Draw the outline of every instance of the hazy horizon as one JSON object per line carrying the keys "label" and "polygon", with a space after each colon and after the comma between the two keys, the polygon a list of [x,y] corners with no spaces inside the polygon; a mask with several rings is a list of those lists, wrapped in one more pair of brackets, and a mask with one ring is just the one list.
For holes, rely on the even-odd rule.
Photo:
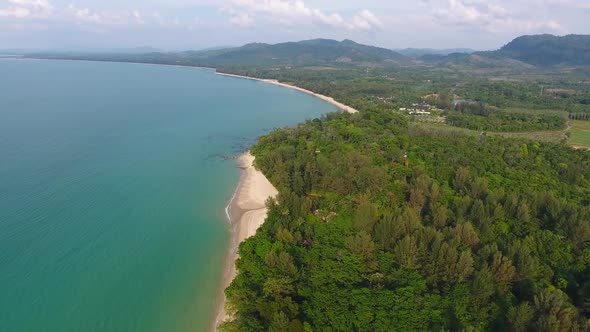
{"label": "hazy horizon", "polygon": [[[33,52],[37,51],[58,52],[110,52],[114,53],[119,52],[136,52],[140,53],[145,51],[164,52],[189,51],[202,51],[220,49],[226,49],[240,47],[250,43],[262,43],[264,42],[253,41],[241,44],[231,45],[227,45],[211,46],[199,48],[160,48],[149,45],[130,45],[123,47],[88,47],[80,46],[58,47],[39,48],[29,47],[16,47],[12,48],[8,47],[4,48],[0,48],[0,52],[7,51],[28,51]],[[482,51],[493,50],[491,49],[476,49],[469,47],[446,47],[442,48],[422,47],[404,47],[388,48],[395,51],[406,50],[424,50],[428,49],[440,51],[449,50],[455,50],[462,49],[476,51]],[[286,40],[276,43],[300,42],[305,40]],[[369,46],[373,46],[387,48],[377,44],[366,44]],[[316,38],[304,39],[306,40],[321,39],[329,39],[327,38],[318,37]]]}
{"label": "hazy horizon", "polygon": [[461,0],[423,0],[412,3],[387,3],[377,0],[357,1],[297,0],[149,0],[139,3],[108,0],[0,0],[0,49],[78,50],[82,49],[107,50],[122,48],[150,47],[166,50],[194,50],[231,45],[238,46],[253,42],[275,43],[320,38],[341,40],[351,39],[360,43],[393,49],[414,48],[433,48],[437,49],[468,48],[479,50],[497,49],[519,35],[547,33],[558,35],[590,33],[590,27],[584,22],[590,11],[590,3],[583,0],[540,0],[533,3],[522,0],[507,1]]}

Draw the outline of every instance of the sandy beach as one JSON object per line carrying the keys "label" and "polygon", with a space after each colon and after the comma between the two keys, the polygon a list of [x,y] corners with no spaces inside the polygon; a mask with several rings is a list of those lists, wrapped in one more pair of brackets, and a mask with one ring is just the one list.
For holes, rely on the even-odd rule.
{"label": "sandy beach", "polygon": [[279,193],[263,174],[253,166],[255,158],[248,151],[239,157],[237,161],[239,166],[242,170],[241,177],[237,188],[226,210],[227,215],[231,223],[231,227],[230,246],[227,255],[219,298],[214,330],[217,330],[217,326],[222,322],[228,318],[224,308],[225,302],[225,296],[223,292],[229,285],[236,275],[235,262],[237,258],[237,251],[240,243],[246,239],[254,235],[260,226],[264,223],[267,214],[266,201],[269,197],[274,197]]}
{"label": "sandy beach", "polygon": [[238,75],[221,73],[217,72],[218,75],[227,76],[237,78],[247,79],[265,82],[268,83],[285,87],[300,91],[314,96],[327,102],[333,105],[346,112],[351,113],[356,113],[359,111],[355,109],[342,103],[337,101],[331,97],[329,97],[295,86],[284,83],[279,82],[278,80],[268,79],[262,79]]}
{"label": "sandy beach", "polygon": [[[253,166],[255,158],[247,151],[239,157],[237,161],[242,173],[238,186],[229,204],[226,209],[226,213],[231,224],[230,246],[228,250],[226,260],[218,303],[213,330],[216,331],[219,324],[231,318],[227,314],[225,310],[225,296],[224,291],[236,276],[235,262],[238,256],[238,250],[239,244],[256,233],[258,229],[264,222],[267,215],[266,200],[270,197],[274,197],[279,193],[263,174]],[[312,95],[329,103],[348,113],[357,113],[357,110],[326,96],[302,88],[279,82],[278,80],[264,79],[221,73],[217,73],[218,75],[259,81],[294,89]]]}

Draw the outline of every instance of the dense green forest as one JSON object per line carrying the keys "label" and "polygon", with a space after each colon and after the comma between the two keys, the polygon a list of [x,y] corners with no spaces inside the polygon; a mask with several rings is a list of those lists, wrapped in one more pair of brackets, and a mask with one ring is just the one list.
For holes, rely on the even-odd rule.
{"label": "dense green forest", "polygon": [[590,154],[571,149],[561,143],[542,143],[481,135],[472,136],[408,126],[405,118],[392,112],[368,108],[357,115],[333,114],[290,128],[276,130],[260,139],[252,149],[257,165],[280,190],[279,198],[269,201],[268,220],[254,237],[241,244],[237,266],[240,274],[226,291],[235,320],[222,326],[224,331],[368,331],[417,330],[584,331],[590,327]]}

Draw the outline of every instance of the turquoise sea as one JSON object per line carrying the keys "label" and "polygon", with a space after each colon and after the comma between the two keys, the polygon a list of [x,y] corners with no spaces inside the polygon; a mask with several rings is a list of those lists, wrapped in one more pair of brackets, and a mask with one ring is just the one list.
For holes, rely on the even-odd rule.
{"label": "turquoise sea", "polygon": [[14,332],[29,331],[89,332],[94,331],[205,331],[210,326],[228,239],[228,223],[223,211],[237,184],[239,172],[233,161],[224,160],[223,156],[234,155],[254,143],[257,137],[276,127],[290,125],[334,111],[335,107],[304,93],[260,82],[219,76],[207,69],[133,64],[27,60],[0,60],[0,331]]}

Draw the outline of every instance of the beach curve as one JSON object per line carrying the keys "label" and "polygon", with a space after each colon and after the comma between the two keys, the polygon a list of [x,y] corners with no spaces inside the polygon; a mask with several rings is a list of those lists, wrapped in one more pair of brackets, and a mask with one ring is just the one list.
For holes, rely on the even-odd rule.
{"label": "beach curve", "polygon": [[256,232],[265,221],[267,214],[266,202],[269,198],[278,196],[278,192],[261,171],[257,170],[254,166],[254,156],[248,151],[238,157],[237,162],[242,171],[239,183],[235,192],[226,209],[226,213],[230,222],[230,245],[227,254],[220,293],[218,302],[213,330],[217,330],[218,326],[223,322],[230,319],[225,309],[225,305],[226,301],[224,291],[231,283],[237,274],[235,262],[238,257],[238,252],[239,244],[248,238],[256,234]]}
{"label": "beach curve", "polygon": [[280,82],[274,79],[264,79],[246,76],[224,73],[216,72],[217,75],[225,76],[229,77],[245,79],[259,81],[280,86],[285,87],[292,89],[312,95],[331,104],[348,113],[356,113],[359,111],[355,109],[338,101],[331,97],[326,96],[303,88],[288,84]]}

